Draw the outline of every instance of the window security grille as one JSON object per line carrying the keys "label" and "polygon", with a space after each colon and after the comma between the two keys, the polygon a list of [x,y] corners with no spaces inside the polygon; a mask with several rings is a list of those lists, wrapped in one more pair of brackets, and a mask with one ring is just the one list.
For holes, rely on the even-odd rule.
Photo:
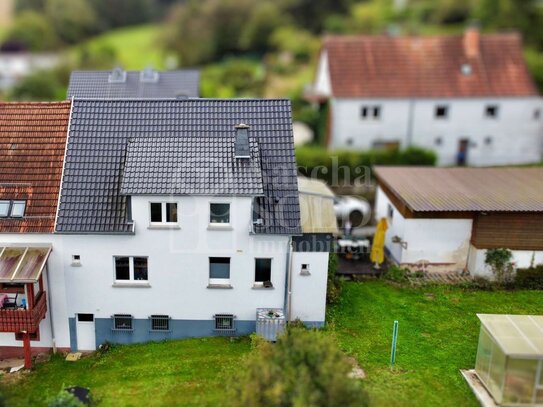
{"label": "window security grille", "polygon": [[132,331],[133,329],[133,316],[128,314],[116,314],[112,316],[113,322],[113,328],[111,329],[118,331]]}
{"label": "window security grille", "polygon": [[151,325],[151,330],[154,331],[169,331],[170,329],[169,325],[170,319],[171,318],[167,315],[153,315],[150,317]]}
{"label": "window security grille", "polygon": [[216,314],[215,316],[214,314],[215,324],[215,331],[220,332],[224,332],[226,333],[235,331],[234,320],[234,315],[230,314]]}

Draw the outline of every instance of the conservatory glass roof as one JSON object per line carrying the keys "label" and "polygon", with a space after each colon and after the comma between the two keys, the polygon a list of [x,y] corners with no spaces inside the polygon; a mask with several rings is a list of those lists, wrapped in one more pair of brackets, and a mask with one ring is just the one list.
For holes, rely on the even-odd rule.
{"label": "conservatory glass roof", "polygon": [[51,246],[12,246],[4,247],[0,246],[0,283],[32,283],[38,280],[44,268],[51,250]]}
{"label": "conservatory glass roof", "polygon": [[477,314],[482,324],[507,356],[514,356],[530,358],[539,358],[543,359],[543,316],[522,315]]}

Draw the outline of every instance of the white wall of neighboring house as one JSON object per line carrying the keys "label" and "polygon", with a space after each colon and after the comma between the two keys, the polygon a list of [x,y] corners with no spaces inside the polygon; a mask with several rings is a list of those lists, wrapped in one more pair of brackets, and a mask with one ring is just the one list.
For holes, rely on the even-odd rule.
{"label": "white wall of neighboring house", "polygon": [[[543,143],[543,100],[537,96],[523,98],[458,98],[436,99],[343,99],[331,98],[332,124],[331,149],[351,148],[368,149],[374,147],[375,143],[398,142],[403,149],[411,144],[434,150],[438,154],[439,165],[455,165],[460,141],[467,138],[470,142],[467,157],[467,164],[476,166],[527,163],[540,161]],[[380,106],[380,119],[361,118],[362,106]],[[448,106],[448,118],[435,118],[435,110],[438,105]],[[489,118],[485,116],[486,105],[497,105],[498,113],[496,118]]]}
{"label": "white wall of neighboring house", "polygon": [[50,53],[11,52],[0,53],[0,90],[6,90],[17,84],[22,79],[38,71],[51,69],[57,66],[60,61],[59,55]]}

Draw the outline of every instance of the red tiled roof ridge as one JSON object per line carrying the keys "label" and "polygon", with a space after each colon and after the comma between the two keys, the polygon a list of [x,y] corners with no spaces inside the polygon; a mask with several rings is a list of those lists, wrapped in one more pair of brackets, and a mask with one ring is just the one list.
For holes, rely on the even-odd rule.
{"label": "red tiled roof ridge", "polygon": [[[403,36],[371,35],[329,35],[324,37],[322,50],[327,51],[332,93],[336,97],[429,97],[436,98],[459,97],[493,97],[538,96],[538,91],[533,80],[528,71],[522,52],[522,40],[520,34],[515,32],[480,34],[476,30],[474,38],[465,35]],[[469,65],[469,74],[462,73],[463,65]],[[474,44],[473,48],[466,44]]]}

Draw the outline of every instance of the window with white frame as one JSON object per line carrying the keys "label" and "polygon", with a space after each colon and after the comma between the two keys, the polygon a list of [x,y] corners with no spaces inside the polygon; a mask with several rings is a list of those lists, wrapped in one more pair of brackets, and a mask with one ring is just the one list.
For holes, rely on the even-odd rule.
{"label": "window with white frame", "polygon": [[170,317],[167,315],[151,315],[150,318],[150,330],[153,331],[160,331],[164,332],[170,330]]}
{"label": "window with white frame", "polygon": [[209,257],[209,285],[230,285],[230,258],[224,257]]}
{"label": "window with white frame", "polygon": [[112,316],[112,320],[113,324],[112,329],[118,331],[133,331],[133,316],[129,314],[116,314]]}
{"label": "window with white frame", "polygon": [[0,217],[22,218],[24,216],[26,205],[26,201],[22,200],[0,200]]}
{"label": "window with white frame", "polygon": [[178,206],[177,202],[150,202],[150,218],[151,224],[178,224]]}
{"label": "window with white frame", "polygon": [[435,109],[435,118],[440,119],[445,119],[448,117],[449,113],[449,107],[445,105],[437,105]]}
{"label": "window with white frame", "polygon": [[115,266],[115,282],[134,282],[143,283],[148,281],[148,257],[124,256],[114,256]]}
{"label": "window with white frame", "polygon": [[230,203],[210,203],[210,224],[215,224],[213,225],[221,224],[225,225],[230,224]]}
{"label": "window with white frame", "polygon": [[494,119],[498,117],[498,111],[499,109],[497,105],[487,105],[485,109],[485,117],[489,118]]}
{"label": "window with white frame", "polygon": [[234,320],[234,315],[230,314],[216,314],[215,316],[214,314],[215,326],[215,331],[224,332],[230,332],[235,331]]}
{"label": "window with white frame", "polygon": [[271,268],[272,258],[255,258],[255,280],[254,285],[269,288],[273,287],[271,280]]}
{"label": "window with white frame", "polygon": [[379,120],[381,116],[381,107],[377,105],[365,105],[363,106],[362,106],[360,111],[360,115],[363,120]]}

